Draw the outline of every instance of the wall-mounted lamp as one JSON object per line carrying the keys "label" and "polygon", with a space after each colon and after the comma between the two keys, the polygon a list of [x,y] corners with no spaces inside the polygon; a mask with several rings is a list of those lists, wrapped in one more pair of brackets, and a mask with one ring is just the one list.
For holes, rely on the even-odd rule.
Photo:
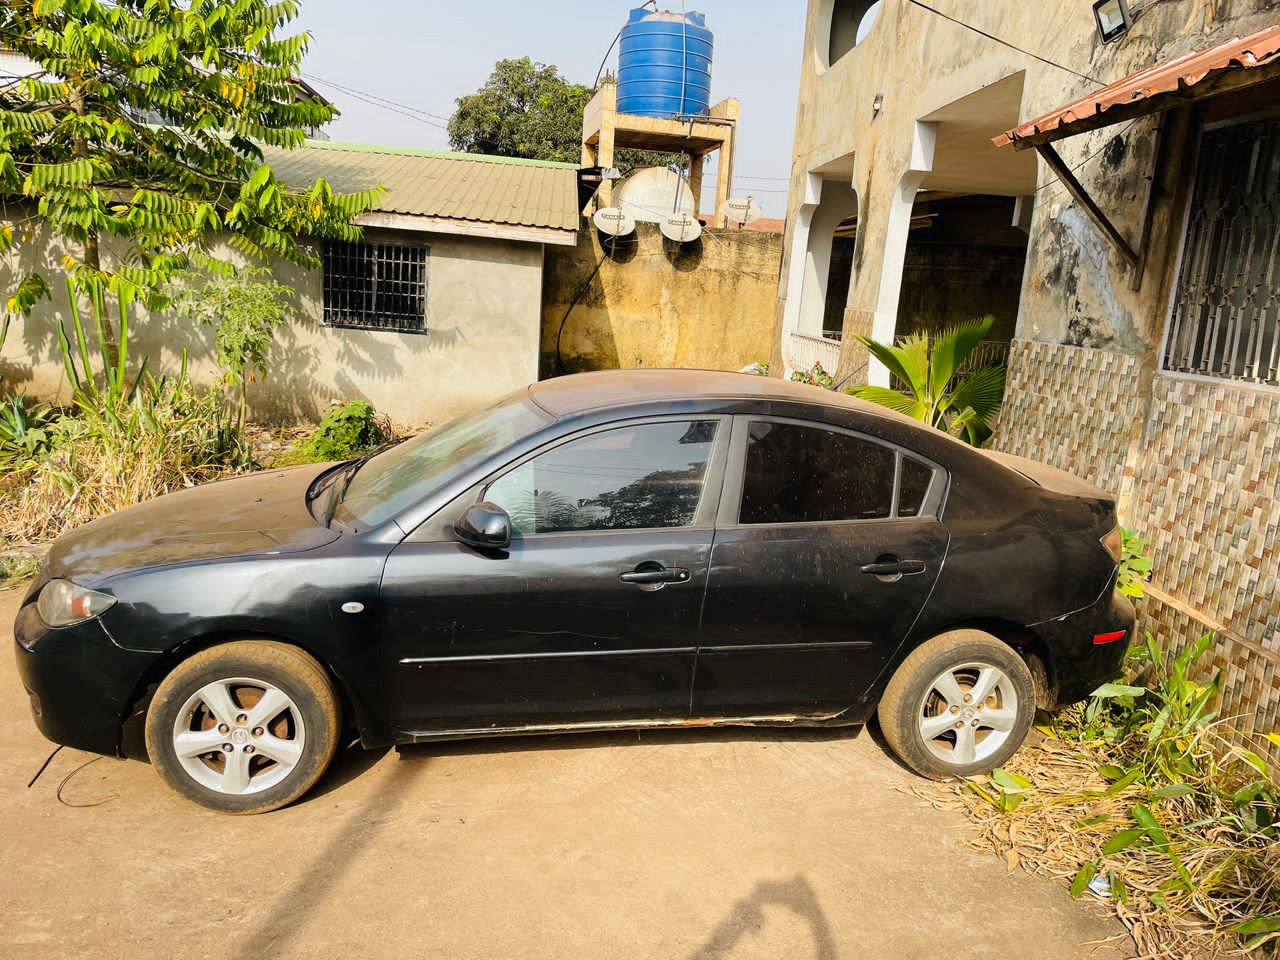
{"label": "wall-mounted lamp", "polygon": [[872,104],[873,118],[883,109],[884,101],[884,96],[882,93],[878,93],[874,96]]}
{"label": "wall-mounted lamp", "polygon": [[1093,5],[1093,11],[1099,35],[1104,44],[1118,39],[1127,33],[1133,24],[1135,16],[1126,0],[1096,0]]}

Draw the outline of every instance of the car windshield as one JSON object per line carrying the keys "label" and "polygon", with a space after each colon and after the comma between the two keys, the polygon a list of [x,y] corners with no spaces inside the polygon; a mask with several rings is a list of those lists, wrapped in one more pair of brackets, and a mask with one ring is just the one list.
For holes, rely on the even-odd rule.
{"label": "car windshield", "polygon": [[550,423],[552,419],[523,397],[505,399],[493,406],[458,418],[378,454],[362,465],[352,478],[333,514],[340,520],[376,527],[427,496],[463,472]]}

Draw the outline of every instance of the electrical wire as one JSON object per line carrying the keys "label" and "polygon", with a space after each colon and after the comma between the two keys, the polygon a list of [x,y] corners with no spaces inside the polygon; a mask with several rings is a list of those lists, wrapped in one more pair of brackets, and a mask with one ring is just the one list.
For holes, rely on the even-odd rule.
{"label": "electrical wire", "polygon": [[[592,86],[592,90],[598,89],[600,81],[609,58],[621,37],[622,33],[626,26],[618,31],[603,57]],[[642,9],[648,6],[653,6],[654,10],[657,11],[657,0],[645,0],[638,9]]]}
{"label": "electrical wire", "polygon": [[906,0],[910,3],[946,20],[1040,62],[1101,86],[1106,84],[1102,81],[1089,75],[1081,73],[1073,69],[1029,51],[984,30],[957,18],[947,14],[919,0]]}
{"label": "electrical wire", "polygon": [[[1103,145],[1070,169],[1073,174],[1078,172],[1104,152],[1112,140],[1123,135],[1136,124],[1139,118],[1134,118],[1118,131],[1107,138]],[[1037,193],[1055,185],[1062,184],[1061,177],[1055,177],[1035,189]]]}
{"label": "electrical wire", "polygon": [[426,117],[447,122],[449,117],[433,113],[419,108],[351,87],[352,86],[323,78],[305,71],[303,76],[343,91],[355,94],[399,108],[420,114]]}
{"label": "electrical wire", "polygon": [[447,124],[428,118],[436,115],[410,107],[370,95],[311,75],[310,79],[339,91],[342,94],[353,98],[371,106],[399,114],[422,124],[447,131]]}

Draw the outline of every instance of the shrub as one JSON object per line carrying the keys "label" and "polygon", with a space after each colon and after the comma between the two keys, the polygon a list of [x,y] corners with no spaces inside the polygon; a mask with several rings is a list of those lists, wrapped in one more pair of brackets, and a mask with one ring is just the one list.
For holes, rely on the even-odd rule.
{"label": "shrub", "polygon": [[1152,574],[1152,562],[1145,552],[1147,541],[1132,530],[1122,529],[1123,539],[1122,553],[1117,578],[1117,589],[1126,596],[1134,598],[1145,598],[1145,584]]}
{"label": "shrub", "polygon": [[350,460],[392,439],[393,431],[388,420],[378,415],[371,404],[363,400],[354,400],[326,415],[309,438],[296,446],[277,461],[277,465],[287,465]]}
{"label": "shrub", "polygon": [[808,371],[794,371],[791,377],[792,382],[803,383],[820,387],[824,389],[831,389],[834,385],[834,377],[826,372],[820,362],[816,362]]}
{"label": "shrub", "polygon": [[47,404],[32,404],[19,394],[0,403],[0,471],[21,470],[49,450],[51,442],[51,426],[55,419],[52,409]]}

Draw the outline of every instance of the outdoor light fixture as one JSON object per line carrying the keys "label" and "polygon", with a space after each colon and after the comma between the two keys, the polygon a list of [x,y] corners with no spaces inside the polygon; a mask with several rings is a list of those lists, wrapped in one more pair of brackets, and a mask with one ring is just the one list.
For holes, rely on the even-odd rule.
{"label": "outdoor light fixture", "polygon": [[1099,35],[1103,42],[1107,43],[1118,39],[1128,32],[1135,19],[1127,0],[1096,0],[1093,5],[1093,10]]}
{"label": "outdoor light fixture", "polygon": [[873,99],[872,106],[873,116],[878,114],[882,109],[884,104],[884,95],[881,93],[876,93]]}

